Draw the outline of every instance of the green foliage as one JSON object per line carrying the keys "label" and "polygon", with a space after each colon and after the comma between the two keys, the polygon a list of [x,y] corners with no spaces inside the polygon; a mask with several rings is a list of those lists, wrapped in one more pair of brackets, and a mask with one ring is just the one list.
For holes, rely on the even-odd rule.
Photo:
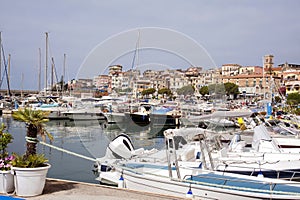
{"label": "green foliage", "polygon": [[209,94],[222,95],[226,94],[224,84],[210,84],[212,85],[208,85]]}
{"label": "green foliage", "polygon": [[296,92],[297,93],[292,93],[288,94],[287,99],[287,104],[294,106],[292,105],[298,105],[300,102],[300,94]]}
{"label": "green foliage", "polygon": [[22,167],[38,167],[42,165],[45,161],[46,163],[47,159],[45,159],[43,155],[37,155],[36,150],[36,146],[37,134],[41,135],[42,139],[45,140],[46,135],[48,136],[51,141],[53,138],[51,134],[47,132],[45,128],[44,127],[44,123],[48,121],[49,120],[48,118],[49,112],[45,112],[40,110],[35,110],[26,108],[23,110],[19,110],[13,113],[12,117],[16,120],[18,120],[26,123],[27,130],[26,139],[27,139],[26,144],[26,151],[24,155],[22,156],[17,156],[16,154],[16,158],[14,162],[13,161],[13,166]]}
{"label": "green foliage", "polygon": [[172,95],[172,93],[170,89],[166,88],[161,88],[163,89],[158,90],[158,94],[166,94],[168,96]]}
{"label": "green foliage", "polygon": [[50,113],[51,112],[47,112],[40,110],[35,110],[27,108],[26,108],[23,110],[19,109],[19,110],[13,113],[12,116],[15,120],[21,121],[26,123],[31,124],[38,128],[40,125],[44,123],[49,121],[48,116]]}
{"label": "green foliage", "polygon": [[145,95],[149,95],[154,93],[157,91],[153,88],[148,88],[150,89],[143,90],[142,93],[143,97]]}
{"label": "green foliage", "polygon": [[46,137],[46,136],[51,140],[53,140],[53,136],[49,133],[48,133],[44,127],[44,123],[49,121],[48,116],[51,113],[40,110],[35,110],[27,108],[26,108],[23,110],[20,109],[12,114],[12,117],[16,120],[24,122],[27,124],[27,130],[32,124],[33,128],[36,128],[38,132],[38,135],[39,133],[44,141]]}
{"label": "green foliage", "polygon": [[194,90],[195,90],[193,86],[191,85],[186,85],[188,86],[184,86],[181,88],[177,89],[177,91],[176,91],[178,95],[192,95],[194,94]]}
{"label": "green foliage", "polygon": [[0,155],[1,159],[5,159],[8,155],[8,153],[6,149],[7,149],[8,145],[8,144],[12,142],[13,138],[11,134],[7,132],[5,132],[3,131],[7,128],[6,127],[2,122],[2,124],[0,128],[0,153],[1,153]]}
{"label": "green foliage", "polygon": [[239,94],[238,84],[237,86],[236,84],[229,82],[228,82],[224,84],[225,90],[227,95],[232,95],[230,94],[234,95]]}
{"label": "green foliage", "polygon": [[47,160],[43,154],[36,154],[27,156],[25,155],[20,156],[16,154],[14,154],[15,158],[12,162],[12,166],[16,167],[29,168],[41,167],[45,166],[45,163],[49,161]]}
{"label": "green foliage", "polygon": [[204,86],[200,88],[199,92],[202,96],[210,94],[209,93],[208,86]]}
{"label": "green foliage", "polygon": [[7,151],[8,144],[12,142],[13,138],[11,134],[7,132],[5,132],[3,131],[7,128],[6,127],[2,122],[2,124],[0,128],[0,170],[2,171],[6,171],[11,169],[11,165],[12,161],[14,158],[13,156],[9,156],[9,154]]}

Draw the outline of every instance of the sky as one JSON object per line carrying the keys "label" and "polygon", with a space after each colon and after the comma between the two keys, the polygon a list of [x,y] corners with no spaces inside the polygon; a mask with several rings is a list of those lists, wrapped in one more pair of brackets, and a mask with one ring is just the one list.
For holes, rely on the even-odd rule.
{"label": "sky", "polygon": [[[10,85],[12,89],[28,89],[37,90],[39,77],[39,49],[41,49],[41,83],[43,88],[46,84],[45,79],[46,42],[45,31],[49,34],[48,68],[51,68],[51,59],[53,58],[57,76],[59,80],[63,74],[64,54],[66,55],[65,66],[65,80],[81,78],[91,78],[105,72],[109,64],[122,64],[125,70],[139,66],[146,66],[159,69],[165,68],[186,68],[193,65],[205,68],[220,67],[224,64],[235,63],[245,66],[254,65],[262,66],[262,59],[264,55],[273,54],[275,66],[286,62],[300,64],[300,0],[206,0],[202,1],[196,0],[185,1],[175,0],[153,0],[149,1],[141,0],[111,0],[107,1],[93,0],[25,0],[1,0],[0,27],[4,52],[7,61],[9,53],[11,58],[10,79]],[[6,79],[4,78],[0,88],[6,88]],[[47,85],[51,74],[47,73]],[[138,55],[136,49],[140,49]]]}

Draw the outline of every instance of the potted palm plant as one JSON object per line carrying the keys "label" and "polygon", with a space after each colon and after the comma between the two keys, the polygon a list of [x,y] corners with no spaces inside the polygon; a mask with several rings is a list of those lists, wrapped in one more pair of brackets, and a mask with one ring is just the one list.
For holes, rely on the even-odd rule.
{"label": "potted palm plant", "polygon": [[12,174],[11,173],[11,168],[12,160],[15,158],[11,155],[9,155],[9,153],[7,151],[8,144],[12,142],[13,138],[11,134],[3,131],[6,129],[6,126],[2,123],[0,127],[0,193],[8,193],[14,191],[14,179]]}
{"label": "potted palm plant", "polygon": [[37,145],[38,141],[37,136],[40,135],[44,141],[47,134],[50,140],[53,140],[52,136],[48,133],[44,127],[44,123],[48,121],[48,117],[49,113],[40,110],[36,110],[25,108],[25,109],[14,112],[12,116],[16,120],[20,121],[25,122],[27,130],[26,139],[26,151],[24,155],[15,155],[15,158],[12,163],[12,170],[15,176],[15,187],[16,195],[21,196],[34,196],[42,194],[45,185],[46,175],[51,165],[47,163],[49,161],[41,154],[37,154]]}

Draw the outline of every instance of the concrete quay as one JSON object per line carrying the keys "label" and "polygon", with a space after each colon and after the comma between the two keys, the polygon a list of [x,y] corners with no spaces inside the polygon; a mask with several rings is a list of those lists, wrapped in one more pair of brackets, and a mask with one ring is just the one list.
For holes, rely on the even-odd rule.
{"label": "concrete quay", "polygon": [[100,185],[101,184],[92,184],[79,182],[56,179],[47,178],[44,190],[42,195],[37,196],[33,197],[25,197],[27,198],[15,196],[17,198],[32,200],[78,200],[82,199],[87,200],[98,200],[102,199],[113,200],[170,200],[175,200],[186,199],[183,198],[171,196],[152,193],[136,191],[132,190],[113,187]]}

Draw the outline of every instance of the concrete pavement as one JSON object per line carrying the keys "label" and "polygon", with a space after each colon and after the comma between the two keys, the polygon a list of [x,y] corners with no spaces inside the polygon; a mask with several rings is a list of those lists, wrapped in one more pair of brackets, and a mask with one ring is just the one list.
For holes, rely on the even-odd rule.
{"label": "concrete pavement", "polygon": [[185,199],[183,198],[158,194],[143,192],[136,191],[127,189],[123,189],[95,184],[84,183],[78,182],[70,181],[55,179],[50,179],[48,178],[42,195],[34,197],[15,197],[31,200],[78,200],[82,199],[87,200],[97,200],[101,199],[112,200],[167,200],[172,200]]}

